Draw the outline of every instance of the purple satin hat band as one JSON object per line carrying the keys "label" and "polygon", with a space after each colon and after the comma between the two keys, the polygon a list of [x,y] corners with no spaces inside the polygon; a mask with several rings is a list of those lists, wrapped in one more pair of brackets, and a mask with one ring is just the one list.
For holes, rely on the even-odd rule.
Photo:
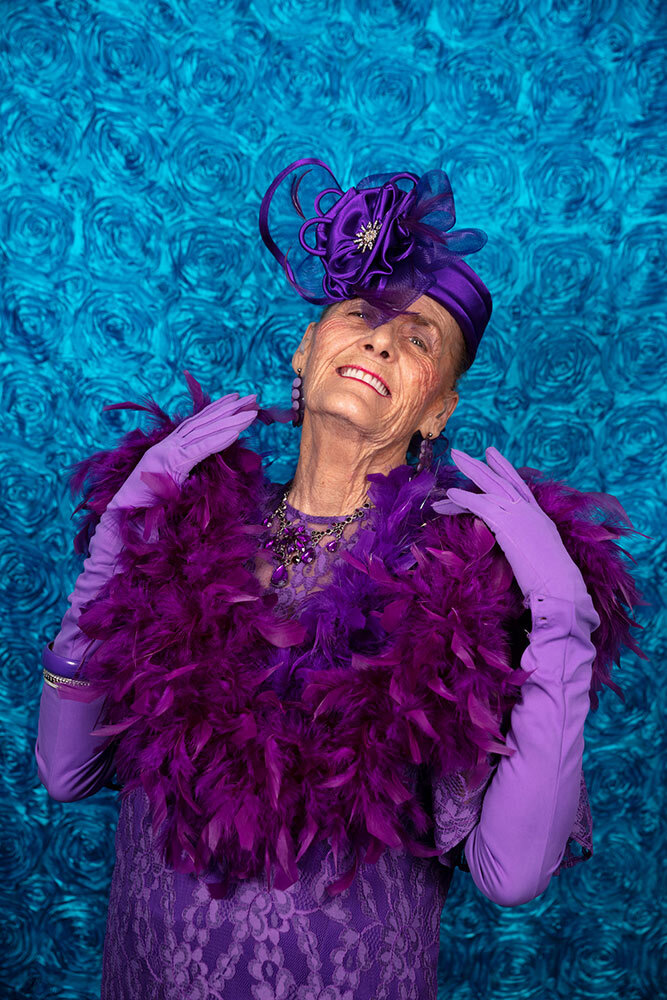
{"label": "purple satin hat band", "polygon": [[[409,172],[372,174],[362,179],[356,186],[344,191],[327,165],[315,157],[295,161],[277,175],[262,198],[258,222],[262,239],[281,265],[293,288],[307,301],[320,305],[362,297],[372,308],[371,328],[407,311],[421,295],[428,294],[450,312],[461,329],[468,351],[468,360],[471,365],[493,308],[489,289],[462,257],[480,250],[487,241],[486,233],[478,229],[453,229],[456,218],[453,195],[448,176],[443,170],[431,170],[420,176]],[[269,208],[276,198],[281,242],[287,232],[289,245],[285,252],[277,245],[269,228]],[[278,190],[285,179],[291,175],[288,200]]]}
{"label": "purple satin hat band", "polygon": [[492,313],[492,298],[488,288],[476,272],[462,259],[452,259],[446,266],[434,274],[436,282],[425,294],[439,302],[454,318],[461,329],[467,348],[469,365],[474,361],[479,343]]}

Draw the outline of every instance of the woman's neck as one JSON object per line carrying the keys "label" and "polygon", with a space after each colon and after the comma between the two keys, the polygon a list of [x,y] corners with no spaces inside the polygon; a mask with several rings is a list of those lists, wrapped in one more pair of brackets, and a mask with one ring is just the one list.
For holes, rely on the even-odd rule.
{"label": "woman's neck", "polygon": [[351,513],[367,499],[369,484],[366,477],[372,473],[388,474],[389,470],[406,462],[405,449],[395,443],[379,450],[376,444],[356,434],[347,435],[337,427],[333,430],[330,421],[314,420],[306,413],[302,430],[299,458],[287,499],[288,503],[302,513],[320,516],[344,516]]}

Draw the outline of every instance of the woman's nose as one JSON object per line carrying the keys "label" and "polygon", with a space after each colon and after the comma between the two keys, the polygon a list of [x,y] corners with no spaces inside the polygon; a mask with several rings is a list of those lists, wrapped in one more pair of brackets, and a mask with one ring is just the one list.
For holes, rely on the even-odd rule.
{"label": "woman's nose", "polygon": [[377,327],[370,333],[366,334],[367,339],[363,349],[368,350],[375,351],[387,358],[393,349],[393,344],[394,332],[390,323],[386,323]]}
{"label": "woman's nose", "polygon": [[385,358],[389,357],[389,352],[385,347],[379,350],[371,343],[366,343],[364,346],[365,350],[375,351],[381,356]]}

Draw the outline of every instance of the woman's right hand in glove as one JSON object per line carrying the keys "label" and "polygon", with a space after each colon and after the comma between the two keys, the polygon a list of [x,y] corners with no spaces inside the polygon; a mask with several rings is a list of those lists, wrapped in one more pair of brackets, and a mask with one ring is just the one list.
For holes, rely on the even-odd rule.
{"label": "woman's right hand in glove", "polygon": [[235,391],[210,403],[199,412],[185,419],[166,437],[148,449],[108,505],[107,509],[151,506],[157,499],[150,485],[151,474],[168,474],[179,488],[196,465],[207,457],[225,449],[256,419],[258,413],[257,398],[255,394],[241,397]]}

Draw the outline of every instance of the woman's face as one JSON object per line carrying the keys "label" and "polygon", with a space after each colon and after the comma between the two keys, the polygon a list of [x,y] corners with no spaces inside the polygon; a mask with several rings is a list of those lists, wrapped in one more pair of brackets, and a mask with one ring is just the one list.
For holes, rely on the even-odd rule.
{"label": "woman's face", "polygon": [[[412,304],[410,310],[373,329],[368,325],[373,309],[361,298],[337,302],[319,324],[310,323],[292,360],[294,371],[300,366],[307,413],[333,416],[352,423],[380,448],[394,442],[407,445],[417,429],[425,436],[430,430],[434,439],[439,434],[458,403],[458,393],[451,391],[457,339],[463,337],[458,324],[446,309],[426,294]],[[360,368],[377,377],[384,386],[360,380],[364,375]]]}

